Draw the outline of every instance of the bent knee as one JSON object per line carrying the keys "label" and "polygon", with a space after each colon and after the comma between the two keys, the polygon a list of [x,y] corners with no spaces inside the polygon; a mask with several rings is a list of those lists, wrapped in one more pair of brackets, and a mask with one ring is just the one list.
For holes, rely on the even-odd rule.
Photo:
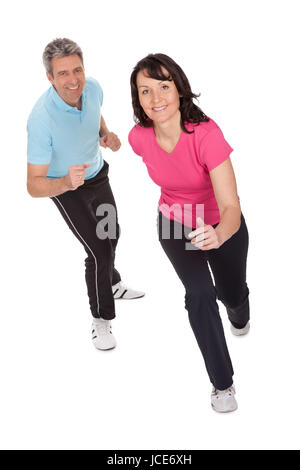
{"label": "bent knee", "polygon": [[216,292],[214,286],[208,286],[194,286],[186,289],[185,299],[186,307],[187,309],[190,306],[204,306],[213,301],[214,303],[216,300]]}

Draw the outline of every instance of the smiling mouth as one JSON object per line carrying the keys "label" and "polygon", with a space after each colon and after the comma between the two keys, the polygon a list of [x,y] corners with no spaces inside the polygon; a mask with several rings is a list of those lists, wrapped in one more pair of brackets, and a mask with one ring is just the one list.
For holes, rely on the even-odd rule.
{"label": "smiling mouth", "polygon": [[153,111],[158,112],[165,110],[167,108],[167,104],[166,106],[156,107],[152,108]]}
{"label": "smiling mouth", "polygon": [[79,89],[79,85],[75,86],[77,87],[67,87],[67,89],[71,91],[75,91]]}

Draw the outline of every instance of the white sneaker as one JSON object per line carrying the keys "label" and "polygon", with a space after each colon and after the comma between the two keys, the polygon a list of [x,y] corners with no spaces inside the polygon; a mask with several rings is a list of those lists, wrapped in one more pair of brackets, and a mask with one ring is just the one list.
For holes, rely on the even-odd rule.
{"label": "white sneaker", "polygon": [[106,320],[101,318],[97,319],[94,319],[92,325],[92,340],[94,345],[97,349],[104,350],[112,349],[116,346],[116,342],[115,338],[112,333],[111,323],[110,320]]}
{"label": "white sneaker", "polygon": [[145,293],[140,291],[136,291],[126,286],[121,281],[116,284],[112,286],[112,288],[114,299],[134,299],[142,297],[146,294]]}
{"label": "white sneaker", "polygon": [[248,321],[244,328],[239,329],[234,327],[231,323],[231,332],[236,336],[246,335],[249,331],[250,327],[250,322]]}
{"label": "white sneaker", "polygon": [[211,395],[211,405],[214,410],[222,413],[231,412],[236,410],[238,406],[235,397],[234,398],[235,392],[235,388],[233,384],[232,386],[222,391],[217,389],[213,387]]}

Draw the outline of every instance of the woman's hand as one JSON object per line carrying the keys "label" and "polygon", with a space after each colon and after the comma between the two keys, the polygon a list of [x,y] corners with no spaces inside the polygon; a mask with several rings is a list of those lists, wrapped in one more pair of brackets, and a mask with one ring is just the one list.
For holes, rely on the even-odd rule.
{"label": "woman's hand", "polygon": [[221,244],[219,241],[217,233],[213,226],[205,224],[203,220],[199,217],[197,220],[197,228],[193,231],[188,234],[189,238],[192,238],[191,243],[201,250],[207,250],[220,248]]}

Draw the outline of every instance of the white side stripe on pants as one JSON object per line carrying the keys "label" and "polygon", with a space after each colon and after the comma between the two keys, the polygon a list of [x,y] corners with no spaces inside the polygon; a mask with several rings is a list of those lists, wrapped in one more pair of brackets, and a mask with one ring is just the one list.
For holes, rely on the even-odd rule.
{"label": "white side stripe on pants", "polygon": [[62,204],[57,197],[54,196],[54,199],[59,203],[67,217],[72,226],[80,238],[89,250],[93,256],[95,261],[95,281],[96,287],[97,307],[97,312],[99,315],[99,298],[98,294],[97,275],[97,262],[96,257],[93,252],[89,246],[83,238],[79,233],[74,225],[71,220],[65,209]]}

